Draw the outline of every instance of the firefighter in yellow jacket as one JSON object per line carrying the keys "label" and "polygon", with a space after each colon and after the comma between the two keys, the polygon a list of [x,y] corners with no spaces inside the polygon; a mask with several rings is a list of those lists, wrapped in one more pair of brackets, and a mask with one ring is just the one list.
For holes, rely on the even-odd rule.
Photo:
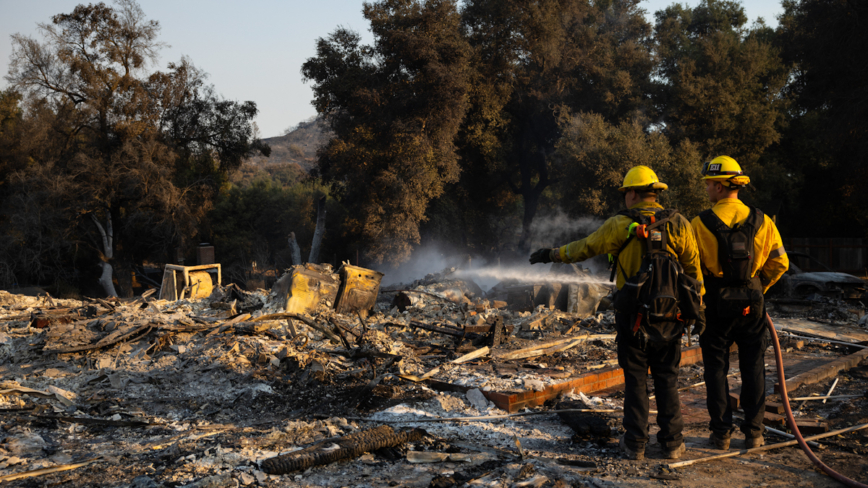
{"label": "firefighter in yellow jacket", "polygon": [[[616,313],[618,362],[625,374],[624,420],[625,435],[620,439],[620,447],[628,458],[636,460],[644,459],[645,445],[649,440],[647,374],[649,366],[653,377],[658,412],[657,421],[660,428],[657,438],[667,458],[676,460],[684,451],[681,409],[677,387],[678,371],[681,355],[680,342],[683,325],[678,325],[677,338],[669,338],[659,342],[637,340],[632,317],[624,313]],[[635,238],[635,216],[640,214],[649,217],[669,212],[657,203],[657,193],[668,188],[666,184],[660,182],[653,170],[645,166],[636,166],[627,172],[621,189],[627,210],[605,221],[601,227],[587,237],[558,248],[538,250],[531,255],[530,264],[556,262],[579,262],[600,254],[614,255],[618,290],[624,288],[626,280],[639,272],[645,250],[643,242]],[[663,249],[688,276],[701,281],[698,253],[693,232],[687,219],[676,213],[672,213],[668,222],[661,219],[665,245]]]}
{"label": "firefighter in yellow jacket", "polygon": [[789,263],[780,235],[773,221],[758,209],[745,205],[738,197],[738,191],[750,182],[738,163],[730,156],[720,156],[703,165],[702,174],[712,208],[703,212],[692,221],[700,256],[704,279],[707,326],[700,339],[704,362],[708,412],[710,416],[711,443],[718,449],[728,450],[733,429],[732,411],[728,399],[729,349],[733,343],[737,344],[742,386],[739,398],[746,417],[741,426],[747,449],[763,445],[765,394],[765,380],[764,355],[768,342],[763,294],[787,271]]}

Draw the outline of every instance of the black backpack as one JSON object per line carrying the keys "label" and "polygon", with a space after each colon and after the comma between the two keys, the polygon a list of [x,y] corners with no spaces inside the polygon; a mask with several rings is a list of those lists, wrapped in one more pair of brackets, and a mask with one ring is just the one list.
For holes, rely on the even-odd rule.
{"label": "black backpack", "polygon": [[711,293],[707,294],[709,313],[724,318],[733,318],[741,316],[754,316],[763,310],[762,286],[758,278],[752,278],[751,273],[755,260],[753,247],[756,235],[764,220],[764,212],[752,206],[749,215],[745,221],[730,228],[710,209],[699,214],[701,221],[718,240],[718,260],[723,272],[723,278],[708,277],[706,281]]}
{"label": "black backpack", "polygon": [[[640,226],[637,231],[644,246],[644,253],[638,272],[634,275],[626,278],[624,287],[617,293],[614,304],[616,311],[630,316],[631,330],[622,332],[639,336],[640,341],[667,342],[680,337],[688,320],[698,318],[701,304],[700,294],[701,286],[697,280],[684,273],[682,266],[675,257],[666,250],[669,237],[667,225],[679,212],[672,209],[656,211],[655,216],[647,216],[634,209],[618,213],[629,217]],[[618,254],[636,237],[632,232]],[[616,255],[615,266],[624,272]]]}

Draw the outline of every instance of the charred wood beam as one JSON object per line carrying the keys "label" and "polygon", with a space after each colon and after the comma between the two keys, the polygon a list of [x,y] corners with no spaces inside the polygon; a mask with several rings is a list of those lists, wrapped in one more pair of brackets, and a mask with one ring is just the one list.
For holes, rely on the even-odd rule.
{"label": "charred wood beam", "polygon": [[[410,327],[419,328],[430,331],[462,338],[471,333],[480,334],[489,333],[494,329],[495,325],[488,325],[466,326],[462,328],[454,327],[446,327],[414,321],[410,321]],[[508,326],[504,326],[504,330],[510,335],[514,329],[514,326],[510,325]],[[395,326],[402,325],[400,324],[388,324]]]}
{"label": "charred wood beam", "polygon": [[119,343],[127,341],[135,337],[147,334],[155,327],[151,324],[146,324],[133,329],[125,334],[113,337],[111,336],[105,338],[96,343],[75,347],[59,349],[43,349],[43,353],[54,353],[61,354],[88,351],[113,346]]}
{"label": "charred wood beam", "polygon": [[436,298],[440,300],[447,301],[451,302],[451,300],[433,293],[417,290],[380,290],[380,293],[401,293],[399,292],[408,293],[415,293],[427,295]]}
{"label": "charred wood beam", "polygon": [[419,328],[430,331],[444,334],[449,335],[460,338],[464,337],[466,333],[466,330],[452,327],[443,327],[435,325],[427,324],[420,322],[415,321],[411,321],[410,326],[415,328]]}
{"label": "charred wood beam", "polygon": [[[491,332],[495,327],[495,325],[479,325],[477,326],[465,326],[464,329],[468,334],[472,333],[483,334]],[[503,330],[508,334],[512,334],[514,327],[513,325],[504,325]]]}

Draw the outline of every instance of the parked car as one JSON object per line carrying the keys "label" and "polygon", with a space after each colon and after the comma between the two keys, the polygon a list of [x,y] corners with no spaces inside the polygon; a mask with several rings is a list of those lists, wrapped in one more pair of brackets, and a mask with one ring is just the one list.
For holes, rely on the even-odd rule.
{"label": "parked car", "polygon": [[[848,274],[834,271],[824,264],[807,254],[789,251],[790,265],[788,270],[778,283],[776,283],[768,293],[781,296],[804,299],[815,293],[824,296],[846,300],[866,300],[866,282],[858,277]],[[810,263],[810,267],[827,270],[806,272],[795,263],[799,261],[805,264]]]}

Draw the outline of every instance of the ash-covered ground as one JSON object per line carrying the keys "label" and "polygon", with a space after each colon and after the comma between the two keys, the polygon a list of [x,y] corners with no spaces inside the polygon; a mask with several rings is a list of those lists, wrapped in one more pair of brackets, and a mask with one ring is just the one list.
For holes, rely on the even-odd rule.
{"label": "ash-covered ground", "polygon": [[[653,437],[644,461],[626,461],[619,452],[621,387],[585,393],[569,391],[511,417],[486,397],[486,393],[539,391],[615,364],[614,327],[612,312],[567,313],[544,306],[517,312],[493,294],[487,296],[470,282],[443,274],[400,287],[403,303],[394,292],[382,292],[374,312],[366,317],[324,309],[307,315],[286,316],[283,298],[263,290],[249,293],[227,286],[202,300],[65,300],[0,293],[0,478],[9,486],[200,486],[411,486],[416,487],[491,486],[838,486],[834,481],[812,467],[803,452],[791,447],[669,470]],[[342,449],[342,438],[385,424],[396,430],[425,429],[420,439],[281,474],[268,474],[265,460],[313,446],[321,453]],[[846,398],[791,403],[800,418],[825,422],[830,430],[868,423],[868,363],[840,372],[833,394]],[[868,429],[822,440],[821,459],[846,475],[864,482],[868,477]],[[865,332],[860,308],[826,301],[800,317],[780,317],[790,330],[806,323],[836,330],[839,339]],[[784,345],[787,367],[799,372],[860,350],[820,339],[787,335]],[[718,454],[708,443],[702,386],[683,390],[687,460]],[[553,412],[557,406],[600,411],[571,421],[603,424],[605,433],[576,433],[565,416]],[[790,391],[791,398],[828,393],[833,378]],[[688,387],[702,381],[702,362],[681,368],[681,386]],[[483,330],[499,321],[512,330],[501,345],[491,346],[491,333]],[[772,393],[776,368],[770,348],[767,358],[768,386]],[[767,433],[767,444],[787,440]],[[733,449],[741,449],[741,435],[734,435]],[[464,417],[492,418],[442,421]],[[456,329],[478,331],[456,335]],[[730,388],[740,386],[735,375]]]}

